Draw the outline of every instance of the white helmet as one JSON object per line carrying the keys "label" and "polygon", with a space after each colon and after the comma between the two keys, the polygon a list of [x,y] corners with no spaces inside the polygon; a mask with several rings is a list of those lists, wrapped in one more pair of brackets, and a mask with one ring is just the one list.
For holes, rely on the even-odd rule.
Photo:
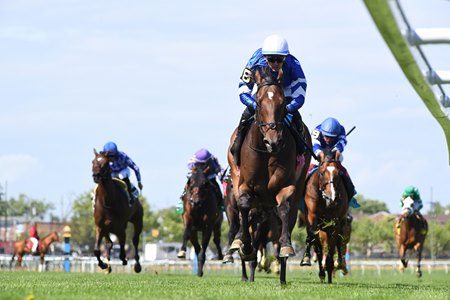
{"label": "white helmet", "polygon": [[289,54],[288,44],[287,42],[284,38],[279,35],[274,34],[267,37],[265,39],[263,43],[262,50],[262,54],[265,55],[283,55],[285,56]]}

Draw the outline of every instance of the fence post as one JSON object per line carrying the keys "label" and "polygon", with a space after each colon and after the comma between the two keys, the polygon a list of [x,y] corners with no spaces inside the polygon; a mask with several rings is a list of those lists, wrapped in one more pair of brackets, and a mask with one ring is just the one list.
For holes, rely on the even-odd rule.
{"label": "fence post", "polygon": [[70,239],[71,237],[71,230],[69,226],[67,224],[63,229],[64,247],[63,252],[64,250],[64,271],[66,272],[70,272],[71,265],[70,264],[70,258],[69,260],[71,249]]}

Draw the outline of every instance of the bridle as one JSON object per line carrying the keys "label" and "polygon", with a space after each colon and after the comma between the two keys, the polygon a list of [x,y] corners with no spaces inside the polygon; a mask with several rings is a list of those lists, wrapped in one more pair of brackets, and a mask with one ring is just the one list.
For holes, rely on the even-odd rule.
{"label": "bridle", "polygon": [[[101,179],[106,179],[111,177],[111,170],[108,166],[108,161],[106,157],[102,155],[100,155],[95,157],[94,168],[99,168],[99,172],[95,173],[93,173],[93,179],[95,183],[99,183],[103,180]],[[101,160],[103,160],[103,158],[106,162],[102,165]]]}
{"label": "bridle", "polygon": [[[337,199],[339,195],[337,194],[338,192],[336,188],[334,176],[329,176],[329,180],[326,181],[324,178],[325,174],[321,169],[321,166],[326,163],[336,163],[338,164],[337,168],[339,173],[339,163],[334,159],[327,159],[325,160],[320,162],[318,170],[319,182],[319,191],[321,192],[321,196],[323,200],[325,200],[327,208],[332,207],[337,205],[335,199]],[[327,170],[331,175],[334,170],[335,166],[326,166]],[[330,196],[326,191],[326,186],[330,184],[331,194]]]}

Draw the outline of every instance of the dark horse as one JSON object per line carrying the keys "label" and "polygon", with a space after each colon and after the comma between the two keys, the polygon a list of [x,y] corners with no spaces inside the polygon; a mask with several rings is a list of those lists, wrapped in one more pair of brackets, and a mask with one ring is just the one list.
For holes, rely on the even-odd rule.
{"label": "dark horse", "polygon": [[[194,165],[192,169],[192,173],[188,181],[185,193],[183,196],[184,209],[183,220],[185,228],[183,236],[183,242],[180,250],[177,256],[179,258],[186,258],[186,252],[187,242],[189,239],[194,248],[198,260],[197,275],[203,277],[203,269],[206,259],[206,252],[211,236],[214,232],[213,240],[218,250],[218,258],[222,260],[223,256],[220,244],[221,230],[221,226],[223,219],[223,214],[218,206],[218,202],[214,187],[210,181],[206,178],[205,174],[207,170],[198,165]],[[202,231],[202,241],[200,246],[198,239],[198,231]]]}
{"label": "dark horse", "polygon": [[[304,192],[306,171],[310,161],[310,153],[297,157],[296,145],[294,138],[284,122],[286,114],[286,104],[283,89],[280,83],[282,76],[282,71],[278,74],[278,78],[273,78],[272,74],[265,68],[256,70],[254,79],[257,86],[255,120],[252,124],[245,138],[241,148],[241,165],[239,169],[234,162],[230,149],[236,134],[236,129],[231,138],[228,153],[228,161],[231,168],[234,194],[237,200],[241,216],[239,237],[233,242],[232,248],[239,248],[241,256],[244,260],[253,260],[256,254],[256,250],[253,246],[249,228],[249,213],[252,208],[276,208],[281,221],[280,248],[279,255],[281,267],[280,274],[280,284],[286,284],[286,262],[288,257],[295,255],[291,242],[291,233],[296,223],[299,201]],[[310,147],[311,143],[308,129],[303,123],[303,132],[305,141]]]}
{"label": "dark horse", "polygon": [[[96,228],[96,237],[94,253],[98,261],[98,264],[101,269],[107,269],[107,273],[111,272],[110,259],[110,254],[113,244],[110,235],[111,233],[117,236],[120,247],[120,253],[119,257],[122,261],[122,265],[127,265],[127,259],[125,251],[126,231],[128,221],[134,225],[134,234],[132,239],[134,247],[134,254],[135,262],[134,269],[137,274],[141,271],[141,266],[139,261],[138,248],[140,235],[143,227],[143,210],[142,206],[138,200],[133,201],[133,206],[129,207],[126,186],[124,182],[112,178],[109,162],[108,153],[98,152],[94,149],[95,158],[92,162],[92,174],[94,182],[98,184],[94,193],[94,217]],[[106,253],[106,263],[100,257],[100,244],[105,237]]]}
{"label": "dark horse", "polygon": [[[421,264],[422,252],[428,229],[428,224],[426,219],[416,213],[408,213],[404,203],[404,212],[397,221],[395,229],[395,237],[401,262],[400,270],[402,271],[408,266],[408,260],[405,258],[407,250],[412,249],[416,252],[417,260],[416,274],[418,277],[422,277]],[[412,209],[412,200],[409,205],[409,209]]]}
{"label": "dark horse", "polygon": [[[16,255],[17,255],[17,262],[16,267],[21,267],[22,263],[23,255],[28,253],[29,255],[32,252],[31,247],[31,242],[28,240],[19,240],[14,243],[14,251],[11,260],[11,264],[12,264]],[[39,242],[37,250],[39,254],[40,258],[40,266],[43,270],[44,261],[44,257],[47,252],[50,245],[54,242],[59,240],[59,236],[57,232],[52,232],[43,238],[39,240]]]}
{"label": "dark horse", "polygon": [[[319,268],[319,276],[322,282],[325,280],[325,270],[328,276],[328,283],[332,283],[332,275],[334,267],[334,256],[336,248],[338,252],[338,263],[342,264],[343,255],[344,231],[348,207],[348,197],[343,180],[340,173],[339,151],[334,152],[326,151],[326,153],[321,152],[319,159],[320,163],[318,168],[307,181],[305,197],[306,213],[306,226],[309,239],[313,244],[318,258]],[[324,252],[326,252],[325,269],[322,263]],[[322,238],[322,244],[319,235],[320,230],[326,233]],[[328,249],[323,249],[325,243]]]}

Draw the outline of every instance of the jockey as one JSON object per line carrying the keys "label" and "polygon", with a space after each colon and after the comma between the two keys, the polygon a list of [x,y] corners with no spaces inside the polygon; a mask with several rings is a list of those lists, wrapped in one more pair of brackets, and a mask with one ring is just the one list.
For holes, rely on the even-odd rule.
{"label": "jockey", "polygon": [[302,68],[298,60],[294,56],[290,54],[287,41],[279,35],[270,35],[264,40],[262,48],[256,50],[248,62],[240,78],[239,85],[239,97],[241,102],[247,106],[242,115],[238,127],[236,137],[230,151],[233,155],[236,165],[240,166],[240,149],[250,124],[250,119],[254,115],[256,108],[255,94],[257,89],[253,78],[253,74],[257,68],[269,66],[271,70],[275,75],[281,70],[283,74],[282,84],[286,101],[286,107],[287,113],[286,120],[288,121],[290,130],[293,135],[296,142],[298,153],[302,154],[305,148],[302,136],[302,121],[298,110],[304,105],[307,83]]}
{"label": "jockey", "polygon": [[[343,158],[342,152],[347,143],[345,128],[334,118],[331,117],[326,119],[311,132],[313,151],[317,158],[324,149],[334,151],[338,151],[342,154],[338,157],[342,164]],[[346,169],[341,165],[341,172],[347,192],[349,196],[350,206],[354,208],[360,207],[354,196],[356,193],[353,183]],[[310,166],[309,171],[314,168],[320,163],[313,159]]]}
{"label": "jockey", "polygon": [[128,192],[129,206],[131,207],[133,203],[135,196],[137,199],[137,196],[133,195],[133,189],[129,178],[130,174],[129,168],[133,169],[135,173],[138,182],[138,186],[141,191],[143,187],[141,180],[141,176],[139,168],[128,155],[123,152],[118,150],[117,145],[113,142],[107,142],[103,148],[103,152],[108,153],[109,162],[112,172],[112,177],[117,178],[125,182],[127,186]]}
{"label": "jockey", "polygon": [[33,222],[29,231],[29,238],[32,243],[32,247],[31,251],[32,255],[36,255],[39,253],[38,251],[39,237],[37,229],[37,225]]}
{"label": "jockey", "polygon": [[400,200],[400,204],[402,209],[402,214],[400,220],[397,224],[398,228],[400,226],[400,222],[402,218],[410,217],[414,213],[418,215],[421,220],[423,219],[421,215],[420,211],[423,207],[422,200],[418,188],[410,185],[404,189],[402,196]]}
{"label": "jockey", "polygon": [[[219,163],[217,158],[210,153],[206,148],[202,148],[197,151],[194,154],[189,160],[187,166],[189,171],[188,174],[188,178],[190,177],[192,169],[194,165],[200,165],[204,167],[203,169],[207,169],[205,175],[209,180],[214,187],[214,191],[218,200],[218,205],[221,211],[224,211],[224,200],[219,186],[215,178],[222,175],[222,169]],[[182,198],[186,192],[186,188],[182,197],[181,197],[176,209],[177,212],[183,214],[183,203]]]}

